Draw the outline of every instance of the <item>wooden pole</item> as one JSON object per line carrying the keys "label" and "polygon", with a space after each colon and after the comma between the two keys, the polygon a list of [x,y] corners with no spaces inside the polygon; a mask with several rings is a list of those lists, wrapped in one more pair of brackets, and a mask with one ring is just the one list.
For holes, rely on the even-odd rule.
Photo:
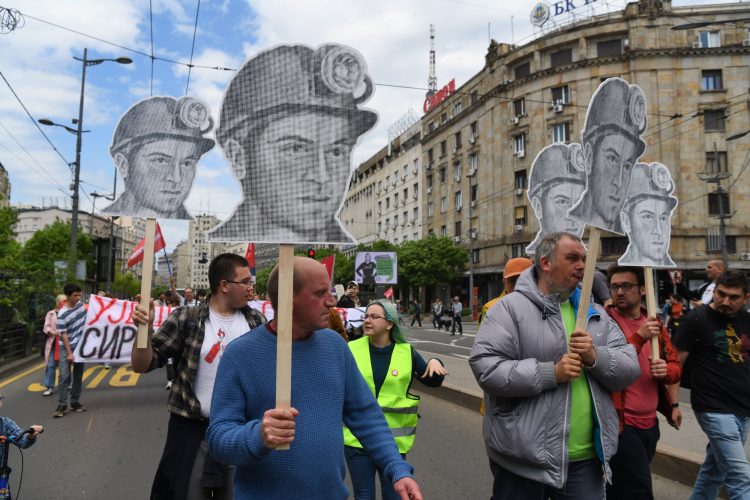
{"label": "wooden pole", "polygon": [[[652,267],[644,267],[644,275],[646,291],[646,295],[647,315],[649,318],[656,317],[656,301],[654,284]],[[659,353],[659,348],[658,337],[653,337],[650,341],[651,347],[652,361],[660,360]]]}
{"label": "wooden pole", "polygon": [[578,309],[576,321],[576,329],[586,329],[587,316],[593,284],[593,280],[599,251],[600,243],[601,229],[590,225],[589,232],[588,249],[582,285],[582,289]]}
{"label": "wooden pole", "polygon": [[[146,230],[143,250],[144,254],[143,265],[143,272],[141,286],[141,297],[140,304],[147,312],[149,309],[154,262],[154,247],[156,220],[149,217],[146,221]],[[138,326],[136,342],[136,348],[141,349],[147,348],[148,332],[148,324],[142,324]]]}
{"label": "wooden pole", "polygon": [[[279,273],[278,306],[275,315],[277,322],[276,398],[276,409],[291,409],[291,380],[292,336],[293,284],[294,262],[294,244],[280,244]],[[276,448],[276,450],[289,450],[289,445],[285,444]]]}

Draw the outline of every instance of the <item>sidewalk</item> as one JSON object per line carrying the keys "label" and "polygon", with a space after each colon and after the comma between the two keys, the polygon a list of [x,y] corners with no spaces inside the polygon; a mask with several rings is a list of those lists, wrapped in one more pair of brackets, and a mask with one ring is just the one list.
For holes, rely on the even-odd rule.
{"label": "sidewalk", "polygon": [[[659,421],[661,436],[657,449],[657,453],[652,462],[651,467],[652,472],[660,476],[677,481],[691,487],[705,456],[706,437],[698,425],[689,403],[681,403],[683,422],[680,430],[673,429],[659,413]],[[467,360],[454,357],[435,354],[421,350],[423,358],[439,357],[450,372],[441,388],[427,388],[421,385],[414,387],[415,391],[433,395],[467,407],[479,411],[482,396],[482,392],[475,379]],[[750,441],[745,449],[750,455]]]}

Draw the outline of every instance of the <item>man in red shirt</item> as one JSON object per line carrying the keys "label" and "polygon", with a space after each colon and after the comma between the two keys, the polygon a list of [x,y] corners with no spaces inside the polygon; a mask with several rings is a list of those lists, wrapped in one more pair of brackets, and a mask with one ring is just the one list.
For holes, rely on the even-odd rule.
{"label": "man in red shirt", "polygon": [[[677,354],[664,325],[655,317],[648,317],[642,302],[645,292],[643,268],[613,265],[608,270],[607,276],[613,303],[605,308],[624,333],[628,342],[636,348],[642,375],[622,392],[612,394],[614,404],[620,419],[620,432],[617,452],[610,462],[612,470],[612,484],[607,487],[607,499],[653,499],[650,465],[660,435],[656,411],[663,412],[672,426],[679,428],[681,421],[681,414],[678,401],[681,370]],[[658,360],[652,360],[650,339],[659,336],[660,355]]]}

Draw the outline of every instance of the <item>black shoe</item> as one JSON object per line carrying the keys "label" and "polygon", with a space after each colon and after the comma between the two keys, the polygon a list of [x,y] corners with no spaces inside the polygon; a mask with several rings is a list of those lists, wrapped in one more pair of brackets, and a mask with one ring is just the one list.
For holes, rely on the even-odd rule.
{"label": "black shoe", "polygon": [[67,410],[67,407],[62,405],[57,407],[57,408],[53,414],[53,418],[60,418],[64,416]]}
{"label": "black shoe", "polygon": [[79,403],[71,403],[70,407],[71,411],[78,412],[86,412],[87,410],[86,408]]}

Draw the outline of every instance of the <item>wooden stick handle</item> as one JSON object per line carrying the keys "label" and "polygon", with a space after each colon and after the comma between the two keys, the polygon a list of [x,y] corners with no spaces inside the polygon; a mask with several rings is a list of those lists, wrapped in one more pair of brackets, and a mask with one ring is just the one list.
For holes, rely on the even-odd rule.
{"label": "wooden stick handle", "polygon": [[[646,292],[647,317],[656,317],[656,299],[652,267],[644,267],[644,276]],[[650,341],[651,347],[652,361],[660,360],[659,353],[659,348],[658,337],[652,337]]]}
{"label": "wooden stick handle", "polygon": [[[149,217],[146,221],[146,230],[143,250],[144,254],[143,263],[143,269],[140,295],[141,295],[140,305],[148,312],[149,308],[154,262],[154,247],[156,220]],[[138,326],[136,341],[136,348],[141,349],[147,348],[148,332],[149,325],[146,323]]]}
{"label": "wooden stick handle", "polygon": [[576,329],[586,329],[587,315],[592,291],[594,274],[596,270],[596,266],[600,244],[601,230],[596,227],[590,226],[589,231],[589,243],[582,285],[582,289],[579,303],[576,321]]}
{"label": "wooden stick handle", "polygon": [[[292,329],[293,287],[294,259],[294,244],[280,244],[278,303],[278,308],[275,312],[277,323],[277,352],[276,375],[276,408],[285,409],[291,409]],[[289,450],[289,444],[279,446],[275,450]]]}

